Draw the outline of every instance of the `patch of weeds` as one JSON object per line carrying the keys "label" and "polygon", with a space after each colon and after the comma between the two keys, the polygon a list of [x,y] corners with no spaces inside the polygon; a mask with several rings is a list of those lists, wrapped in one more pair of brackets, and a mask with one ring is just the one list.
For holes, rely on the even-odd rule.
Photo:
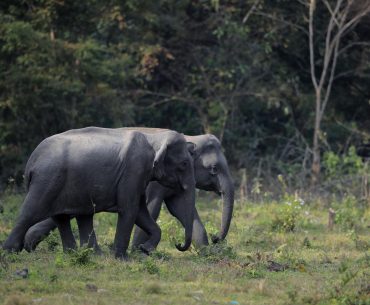
{"label": "patch of weeds", "polygon": [[51,274],[49,280],[52,284],[53,283],[57,281],[58,279],[58,275],[56,274]]}
{"label": "patch of weeds", "polygon": [[208,221],[204,224],[206,231],[207,233],[208,231],[208,235],[211,236],[216,236],[218,234],[219,230],[214,223],[215,222]]}
{"label": "patch of weeds", "polygon": [[9,265],[9,258],[8,260],[9,253],[8,253],[2,249],[0,249],[0,272],[8,269]]}
{"label": "patch of weeds", "polygon": [[179,243],[180,240],[183,240],[183,230],[180,224],[177,220],[172,218],[171,220],[166,219],[166,221],[159,220],[158,223],[160,225],[162,232],[162,239],[165,240],[169,241],[171,244],[175,244]]}
{"label": "patch of weeds", "polygon": [[54,262],[56,267],[61,268],[67,267],[68,266],[68,262],[66,258],[66,255],[62,252],[58,252],[55,257],[55,258]]}
{"label": "patch of weeds", "polygon": [[351,270],[346,262],[342,262],[337,270],[340,274],[340,280],[338,284],[331,290],[329,294],[329,298],[332,302],[335,301],[340,304],[363,304],[359,298],[359,294],[348,293],[346,290],[347,285],[355,279],[359,275],[359,270]]}
{"label": "patch of weeds", "polygon": [[156,250],[154,251],[149,255],[155,259],[163,261],[169,261],[171,259],[171,255],[165,251]]}
{"label": "patch of weeds", "polygon": [[231,259],[235,259],[237,256],[232,247],[228,245],[227,245],[226,241],[223,241],[218,243],[209,245],[210,246],[200,248],[199,250],[195,250],[199,257],[206,259],[208,261],[213,262],[217,262],[226,258]]}
{"label": "patch of weeds", "polygon": [[55,263],[56,267],[62,268],[70,266],[82,266],[91,265],[93,264],[92,259],[93,249],[85,247],[81,247],[83,248],[79,248],[76,250],[71,250],[66,253],[65,253],[61,251],[57,253],[55,259]]}
{"label": "patch of weeds", "polygon": [[296,230],[298,220],[301,216],[302,212],[302,207],[305,203],[303,199],[300,198],[297,194],[293,195],[289,194],[286,190],[286,185],[283,176],[279,174],[278,179],[282,185],[283,189],[283,200],[276,214],[271,226],[273,231],[288,232],[292,232]]}
{"label": "patch of weeds", "polygon": [[306,236],[303,241],[302,244],[302,245],[304,248],[308,248],[308,249],[312,248],[312,246],[311,242],[307,236]]}
{"label": "patch of weeds", "polygon": [[69,255],[71,265],[75,265],[82,266],[88,265],[92,263],[92,256],[94,251],[92,248],[82,247],[75,250],[73,250],[68,253]]}
{"label": "patch of weeds", "polygon": [[260,279],[265,277],[264,273],[260,270],[257,268],[253,268],[246,270],[246,272],[244,274],[246,278],[253,279]]}
{"label": "patch of weeds", "polygon": [[360,239],[356,231],[354,230],[350,230],[348,233],[349,238],[354,242],[355,246],[356,249],[360,251],[365,251],[369,250],[369,243],[365,240]]}
{"label": "patch of weeds", "polygon": [[363,208],[361,206],[356,198],[352,195],[344,197],[343,202],[331,204],[336,213],[335,218],[335,224],[339,225],[342,230],[350,230],[355,228],[357,223],[359,223],[364,212]]}
{"label": "patch of weeds", "polygon": [[157,265],[155,260],[151,257],[146,258],[141,264],[140,270],[148,272],[150,274],[158,274],[160,273],[160,269]]}
{"label": "patch of weeds", "polygon": [[49,234],[49,235],[45,240],[45,241],[47,245],[47,249],[50,251],[55,251],[55,249],[59,246],[60,242],[60,240],[59,233],[56,231],[54,231]]}

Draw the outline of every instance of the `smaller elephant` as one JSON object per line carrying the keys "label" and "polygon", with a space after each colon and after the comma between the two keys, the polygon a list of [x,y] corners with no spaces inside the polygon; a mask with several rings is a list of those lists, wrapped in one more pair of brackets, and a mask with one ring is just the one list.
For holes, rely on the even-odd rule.
{"label": "smaller elephant", "polygon": [[179,220],[185,225],[185,244],[176,246],[181,251],[188,249],[191,243],[193,214],[195,199],[191,191],[195,185],[192,158],[189,153],[189,144],[185,140],[184,136],[173,131],[168,131],[154,135],[147,135],[133,130],[121,131],[113,129],[91,127],[64,132],[48,138],[41,142],[31,155],[26,166],[25,174],[28,191],[15,226],[2,247],[9,251],[21,251],[24,245],[24,238],[27,231],[31,226],[49,217],[56,223],[60,232],[64,249],[75,248],[75,242],[70,226],[70,216],[78,216],[85,227],[92,226],[92,214],[102,211],[118,211],[118,219],[114,244],[116,257],[125,258],[132,229],[135,222],[143,228],[150,236],[150,240],[143,245],[144,249],[154,249],[160,240],[160,229],[148,213],[145,200],[145,189],[149,181],[154,180],[174,189],[189,190],[190,199],[186,207],[180,207]]}
{"label": "smaller elephant", "polygon": [[[215,136],[208,134],[195,136],[185,136],[186,140],[195,144],[195,150],[193,151],[194,165],[194,173],[197,188],[208,191],[212,191],[222,196],[223,200],[222,227],[219,235],[213,237],[213,243],[225,238],[229,229],[233,210],[234,196],[234,190],[233,183],[225,156],[224,156],[220,142]],[[151,181],[146,189],[146,198],[149,211],[152,217],[156,220],[159,215],[163,200],[172,214],[173,206],[179,206],[187,204],[186,196],[186,192],[177,191],[163,186],[155,181]],[[27,233],[25,239],[25,246],[26,250],[31,251],[35,249],[38,243],[46,237],[56,226],[55,222],[51,218],[33,226]],[[196,209],[194,210],[193,231],[192,241],[198,246],[203,246],[208,245],[208,240],[207,233]],[[81,245],[86,244],[99,250],[93,229],[92,222],[83,224],[77,219],[80,232],[80,241]],[[148,240],[148,235],[141,228],[136,228],[133,240],[133,247],[136,248]],[[138,130],[149,133],[158,133],[164,131],[164,129],[146,128],[128,128],[131,130]]]}

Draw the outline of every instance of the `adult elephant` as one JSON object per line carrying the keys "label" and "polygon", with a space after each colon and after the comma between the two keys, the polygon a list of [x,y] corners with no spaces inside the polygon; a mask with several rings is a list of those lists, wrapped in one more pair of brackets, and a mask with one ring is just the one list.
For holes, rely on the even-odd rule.
{"label": "adult elephant", "polygon": [[194,194],[195,185],[192,158],[189,153],[189,145],[193,148],[193,143],[187,143],[183,135],[173,131],[165,131],[154,134],[146,134],[136,131],[90,127],[65,132],[48,138],[39,144],[27,162],[25,174],[28,191],[15,226],[2,247],[9,251],[22,251],[25,234],[30,227],[48,217],[52,217],[60,232],[64,249],[76,247],[70,224],[71,215],[91,219],[94,213],[104,211],[118,211],[118,218],[115,239],[115,255],[120,258],[125,257],[132,229],[135,221],[150,235],[150,240],[143,245],[143,251],[155,248],[160,239],[160,230],[148,213],[145,202],[145,189],[150,180],[154,180],[168,187],[179,190],[187,190],[189,200],[186,205],[172,207],[172,211],[185,227],[185,245],[177,245],[178,250],[185,251],[191,245],[192,225],[195,199]]}
{"label": "adult elephant", "polygon": [[[220,142],[215,136],[208,134],[195,136],[185,136],[186,140],[195,144],[195,149],[193,154],[194,162],[194,172],[196,183],[196,187],[203,190],[215,192],[223,197],[223,207],[221,227],[220,233],[212,238],[214,243],[225,238],[229,229],[232,216],[234,200],[234,190],[233,183],[225,156],[224,156]],[[173,205],[183,205],[186,200],[186,193],[173,190],[154,181],[149,183],[146,192],[147,202],[149,211],[152,217],[156,220],[159,215],[162,203],[164,200],[171,213]],[[48,219],[35,225],[27,232],[25,240],[25,246],[26,250],[31,251],[57,226],[52,219]],[[208,245],[207,233],[196,209],[194,210],[193,232],[193,241],[198,246]],[[81,224],[77,218],[80,234],[80,241],[81,245],[87,243],[92,247],[99,251],[92,226],[92,221]],[[134,235],[133,246],[137,247],[148,239],[148,235],[142,230],[137,228]],[[159,133],[164,131],[164,129],[148,128],[127,128],[133,130],[139,130],[146,133]],[[128,130],[124,128],[122,130]]]}

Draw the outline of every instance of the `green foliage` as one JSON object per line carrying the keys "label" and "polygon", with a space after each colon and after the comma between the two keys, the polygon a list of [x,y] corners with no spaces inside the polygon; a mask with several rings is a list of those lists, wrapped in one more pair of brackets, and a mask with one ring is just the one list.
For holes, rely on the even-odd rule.
{"label": "green foliage", "polygon": [[203,247],[197,250],[196,251],[200,258],[204,259],[207,261],[212,262],[216,262],[227,259],[234,259],[236,258],[236,254],[232,247],[232,246],[227,245],[226,241],[222,241],[215,244],[212,244],[206,247]]}
{"label": "green foliage", "polygon": [[75,250],[73,250],[69,252],[70,260],[71,264],[74,265],[82,266],[91,264],[92,262],[92,256],[94,251],[92,248],[88,248],[82,247]]}
{"label": "green foliage", "polygon": [[63,268],[65,268],[69,266],[86,266],[93,265],[92,257],[94,250],[90,248],[82,247],[75,250],[71,250],[67,252],[69,253],[64,253],[60,251],[56,253],[55,260],[54,262],[56,267]]}
{"label": "green foliage", "polygon": [[[307,7],[298,2],[249,0],[244,2],[196,1],[113,1],[37,1],[32,4],[5,0],[0,4],[0,174],[1,184],[7,184],[10,177],[20,186],[25,162],[32,151],[43,138],[68,129],[92,125],[111,127],[138,125],[172,128],[190,134],[211,132],[222,138],[230,164],[247,168],[253,180],[253,194],[258,200],[263,187],[273,185],[269,180],[278,173],[283,174],[289,186],[304,188],[306,180],[313,122],[312,87],[307,56]],[[342,54],[336,71],[341,75],[334,84],[321,139],[333,149],[323,157],[326,179],[337,179],[338,175],[358,173],[361,166],[360,159],[355,160],[355,150],[351,148],[347,157],[336,157],[339,152],[346,152],[348,144],[356,144],[365,139],[368,116],[366,91],[369,72],[368,58],[369,50],[358,41],[369,41],[360,24],[342,43],[354,46]],[[328,17],[324,5],[317,5],[315,13],[317,24],[325,23]],[[352,67],[361,67],[353,78],[347,71],[353,71]],[[325,32],[317,26],[317,37],[325,37]],[[317,52],[323,49],[322,41],[317,40]],[[317,69],[323,64],[317,61]]]}
{"label": "green foliage", "polygon": [[336,213],[335,218],[335,223],[339,225],[343,230],[347,230],[354,229],[357,223],[359,222],[363,215],[364,211],[363,207],[359,203],[359,202],[352,194],[343,198],[342,202],[339,202],[332,205]]}
{"label": "green foliage", "polygon": [[160,273],[160,269],[157,265],[156,260],[151,257],[147,257],[147,258],[143,260],[142,264],[140,269],[150,274],[158,274]]}
{"label": "green foliage", "polygon": [[168,241],[173,245],[177,244],[183,240],[184,236],[184,230],[180,223],[175,219],[173,218],[165,218],[167,219],[163,221],[160,219],[158,223],[160,225],[162,232],[161,238]]}
{"label": "green foliage", "polygon": [[365,174],[364,170],[365,168],[363,163],[360,157],[356,154],[356,150],[354,146],[351,146],[346,154],[340,155],[336,154],[333,151],[325,152],[323,158],[323,166],[325,167],[325,171],[326,175],[330,178],[336,178],[347,175],[354,175],[358,174],[360,175]]}
{"label": "green foliage", "polygon": [[[273,231],[274,230],[289,232],[293,232],[297,227],[297,223],[300,219],[302,212],[302,208],[306,202],[296,194],[292,195],[285,191],[284,191],[283,198],[278,210],[276,213],[275,218],[272,224]],[[286,186],[283,176],[278,177],[282,185],[283,189],[286,190]]]}
{"label": "green foliage", "polygon": [[54,251],[60,244],[60,238],[59,233],[56,229],[56,231],[51,232],[47,238],[46,237],[45,241],[47,244],[47,249],[50,251]]}

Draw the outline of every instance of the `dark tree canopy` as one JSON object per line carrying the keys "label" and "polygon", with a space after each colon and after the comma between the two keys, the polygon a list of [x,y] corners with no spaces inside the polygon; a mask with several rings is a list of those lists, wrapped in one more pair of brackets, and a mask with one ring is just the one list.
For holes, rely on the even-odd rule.
{"label": "dark tree canopy", "polygon": [[[232,168],[246,167],[252,176],[262,169],[268,175],[282,174],[291,178],[309,168],[314,120],[314,93],[310,77],[310,66],[308,46],[308,10],[303,1],[280,0],[212,1],[85,0],[81,1],[63,0],[3,0],[0,4],[0,176],[3,184],[11,177],[21,182],[24,165],[30,153],[43,138],[69,129],[92,125],[105,127],[140,126],[171,128],[189,134],[212,133],[221,139]],[[365,16],[357,26],[343,38],[341,45],[344,49],[338,61],[335,80],[322,126],[322,151],[345,152],[353,145],[368,141],[370,137],[370,112],[369,101],[370,51],[369,44],[370,17]],[[323,50],[328,16],[325,6],[318,1],[315,18],[315,50],[319,55]],[[318,60],[315,65],[320,67],[324,64]]]}

